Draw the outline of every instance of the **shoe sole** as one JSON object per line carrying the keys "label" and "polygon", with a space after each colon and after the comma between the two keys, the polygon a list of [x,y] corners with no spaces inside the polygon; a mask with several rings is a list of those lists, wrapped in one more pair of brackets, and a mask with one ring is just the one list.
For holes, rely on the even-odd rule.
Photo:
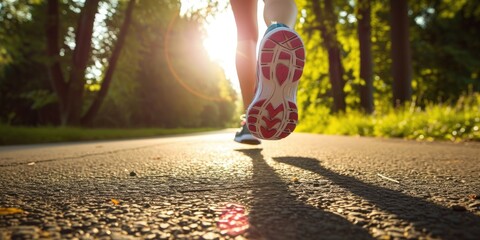
{"label": "shoe sole", "polygon": [[305,56],[304,45],[298,34],[288,28],[283,27],[279,27],[266,34],[261,43],[258,59],[257,77],[258,77],[256,93],[254,98],[247,110],[247,127],[254,136],[261,139],[274,140],[285,138],[293,132],[298,122],[298,114],[296,102],[296,96],[298,81],[302,74],[305,61]]}

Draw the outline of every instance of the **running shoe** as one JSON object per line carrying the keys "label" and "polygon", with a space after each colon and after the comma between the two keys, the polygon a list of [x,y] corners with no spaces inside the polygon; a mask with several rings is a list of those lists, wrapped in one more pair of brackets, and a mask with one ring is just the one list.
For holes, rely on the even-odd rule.
{"label": "running shoe", "polygon": [[304,45],[298,34],[287,26],[283,24],[276,23],[271,25],[267,30],[260,44],[258,57],[257,72],[257,84],[254,98],[247,110],[247,126],[252,135],[261,139],[272,140],[276,140],[284,138],[291,134],[296,127],[298,120],[298,114],[296,102],[296,97],[298,82],[303,72],[303,68],[305,63],[305,56]]}
{"label": "running shoe", "polygon": [[[244,119],[243,121],[242,119],[242,126],[238,132],[236,132],[235,136],[234,141],[245,144],[256,145],[260,144],[261,143],[260,140],[253,136],[248,129],[246,124]],[[243,119],[245,118],[243,117],[242,117]]]}

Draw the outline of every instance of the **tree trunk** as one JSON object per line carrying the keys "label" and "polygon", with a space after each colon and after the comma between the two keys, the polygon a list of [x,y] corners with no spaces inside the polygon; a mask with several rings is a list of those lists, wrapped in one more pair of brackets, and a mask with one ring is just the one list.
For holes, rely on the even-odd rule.
{"label": "tree trunk", "polygon": [[329,76],[332,87],[332,92],[334,103],[333,112],[345,111],[346,108],[344,88],[345,84],[343,77],[343,66],[341,60],[340,44],[337,39],[335,27],[337,20],[333,7],[332,0],[325,0],[323,10],[319,0],[312,2],[317,20],[326,49],[327,48],[329,63]]}
{"label": "tree trunk", "polygon": [[361,105],[364,111],[369,114],[374,111],[373,92],[373,63],[372,56],[371,25],[371,0],[358,0],[358,22],[357,29],[359,41],[360,55],[360,77],[363,82],[360,86],[360,99]]}
{"label": "tree trunk", "polygon": [[93,29],[95,17],[98,9],[99,0],[86,0],[80,15],[76,31],[75,41],[76,45],[74,49],[69,82],[68,83],[68,97],[67,102],[68,118],[67,123],[70,125],[79,125],[82,111],[85,82],[85,73],[88,62],[90,58]]}
{"label": "tree trunk", "polygon": [[121,27],[118,38],[111,56],[109,60],[108,68],[106,72],[102,81],[101,87],[92,104],[82,119],[82,124],[85,125],[91,124],[91,123],[98,112],[105,97],[108,91],[118,60],[126,38],[131,21],[134,7],[135,4],[135,0],[130,0],[127,7],[124,21]]}
{"label": "tree trunk", "polygon": [[59,60],[59,4],[58,0],[48,0],[47,5],[46,37],[47,43],[47,53],[49,60],[47,66],[49,75],[49,79],[53,89],[57,96],[60,115],[60,121],[62,125],[65,125],[67,121],[67,112],[66,107],[67,91],[67,87],[61,68]]}
{"label": "tree trunk", "polygon": [[341,62],[340,49],[337,47],[332,47],[328,49],[329,69],[330,83],[331,81],[334,104],[333,112],[338,112],[346,110],[345,95],[344,90],[345,83],[343,79],[343,67]]}
{"label": "tree trunk", "polygon": [[407,1],[401,0],[390,0],[391,30],[391,47],[392,61],[393,83],[393,101],[395,107],[411,100],[412,91],[411,86],[411,77],[412,73],[411,58],[409,38],[408,6]]}

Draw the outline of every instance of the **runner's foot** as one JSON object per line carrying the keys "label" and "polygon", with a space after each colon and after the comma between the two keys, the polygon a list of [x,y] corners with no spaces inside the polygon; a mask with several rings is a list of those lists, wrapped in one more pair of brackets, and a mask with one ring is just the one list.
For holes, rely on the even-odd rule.
{"label": "runner's foot", "polygon": [[237,132],[236,133],[234,140],[235,141],[240,143],[253,145],[257,145],[261,143],[260,140],[253,136],[248,129],[244,119],[244,117],[242,114],[242,125],[241,129]]}
{"label": "runner's foot", "polygon": [[296,103],[296,96],[298,81],[302,74],[305,61],[305,57],[304,44],[297,33],[283,24],[273,24],[268,29],[260,44],[257,69],[257,83],[255,96],[247,111],[247,126],[252,135],[260,139],[275,140],[284,138],[294,131],[298,121],[298,115]]}

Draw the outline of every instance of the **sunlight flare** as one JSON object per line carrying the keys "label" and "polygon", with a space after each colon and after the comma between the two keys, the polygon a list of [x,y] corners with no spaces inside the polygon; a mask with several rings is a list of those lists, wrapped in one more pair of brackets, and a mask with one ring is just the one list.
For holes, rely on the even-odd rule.
{"label": "sunlight flare", "polygon": [[[221,66],[225,73],[227,79],[231,82],[233,87],[236,91],[240,91],[240,86],[238,80],[235,63],[235,58],[237,42],[236,41],[237,36],[235,20],[229,3],[225,8],[225,9],[215,13],[208,17],[207,17],[204,25],[206,34],[203,44],[208,53],[210,58]],[[181,15],[184,15],[191,11],[196,11],[207,6],[206,1],[196,1],[182,0]],[[267,30],[263,20],[263,9],[264,5],[263,1],[258,1],[258,11],[257,15],[260,37]]]}

